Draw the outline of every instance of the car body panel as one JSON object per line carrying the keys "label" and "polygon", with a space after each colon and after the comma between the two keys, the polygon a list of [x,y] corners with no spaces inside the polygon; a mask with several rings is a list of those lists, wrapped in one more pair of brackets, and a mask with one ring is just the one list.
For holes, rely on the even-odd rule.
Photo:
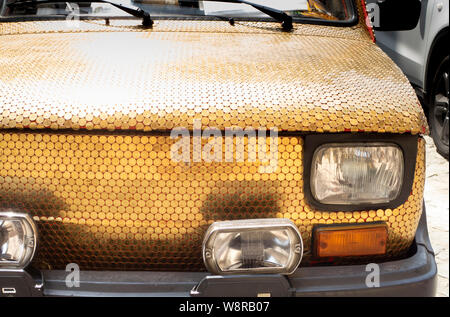
{"label": "car body panel", "polygon": [[[107,27],[100,21],[79,21],[81,28],[73,28],[64,21],[40,22],[10,22],[1,24],[0,65],[0,120],[2,151],[1,203],[4,208],[27,209],[38,223],[42,234],[40,252],[34,261],[38,268],[62,268],[69,262],[79,263],[83,269],[202,270],[201,245],[204,232],[211,221],[260,217],[283,217],[291,219],[298,225],[309,250],[313,225],[323,223],[386,221],[390,227],[387,258],[402,256],[410,246],[421,214],[424,174],[424,140],[419,138],[413,188],[406,202],[395,208],[352,212],[315,210],[305,199],[302,176],[303,136],[279,136],[279,165],[273,173],[260,173],[260,162],[197,162],[188,167],[185,163],[172,161],[170,147],[176,141],[167,134],[172,128],[183,127],[193,130],[195,119],[203,127],[214,127],[221,131],[231,127],[276,128],[281,132],[312,133],[338,132],[423,134],[427,131],[426,120],[417,98],[407,79],[389,58],[371,40],[364,25],[346,28],[297,24],[294,32],[281,32],[277,23],[238,22],[235,26],[215,21],[156,21],[153,30],[136,29],[134,20],[112,20]],[[341,260],[348,263],[358,259]]]}
{"label": "car body panel", "polygon": [[[171,21],[158,22],[152,31],[136,31],[124,21],[119,21],[120,31],[101,25],[87,23],[83,32],[66,31],[41,33],[40,22],[0,23],[0,70],[0,128],[123,130],[161,131],[180,126],[192,129],[194,118],[205,124],[222,130],[227,126],[276,128],[287,131],[334,132],[351,131],[355,132],[426,133],[427,124],[418,100],[405,77],[388,57],[374,44],[361,29],[311,26],[299,25],[294,33],[263,29],[259,25],[243,24],[233,27],[225,22]],[[53,29],[65,24],[60,22],[47,22]]]}
{"label": "car body panel", "polygon": [[[191,156],[188,163],[171,160],[171,148],[177,140],[160,133],[135,133],[89,132],[73,134],[69,131],[7,131],[0,131],[0,209],[27,211],[36,222],[40,233],[38,252],[34,260],[34,266],[43,269],[63,269],[67,263],[76,263],[84,270],[177,270],[190,271],[205,270],[201,254],[203,238],[207,228],[213,221],[258,218],[289,218],[297,225],[302,235],[305,252],[301,265],[312,265],[317,259],[311,259],[312,231],[316,224],[386,222],[388,228],[387,253],[370,259],[388,260],[403,256],[411,246],[421,213],[425,175],[425,143],[423,138],[418,137],[414,174],[411,192],[399,206],[383,209],[365,209],[353,211],[315,209],[307,200],[304,189],[305,175],[303,158],[307,150],[301,135],[278,135],[278,160],[270,174],[259,168],[267,166],[261,159],[239,161],[235,155],[232,161],[194,161]],[[337,264],[365,262],[368,257],[319,259]],[[248,145],[244,150],[243,157],[249,157]]]}

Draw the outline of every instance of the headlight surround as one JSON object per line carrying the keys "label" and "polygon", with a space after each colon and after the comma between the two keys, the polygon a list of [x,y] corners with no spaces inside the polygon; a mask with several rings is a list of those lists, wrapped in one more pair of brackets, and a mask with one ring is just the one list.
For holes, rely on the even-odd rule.
{"label": "headlight surround", "polygon": [[311,192],[315,199],[324,204],[344,205],[349,204],[372,204],[387,203],[395,199],[400,192],[403,183],[404,173],[404,160],[402,150],[396,144],[382,143],[362,143],[348,144],[330,143],[321,146],[315,150],[312,161],[311,169]]}
{"label": "headlight surround", "polygon": [[295,224],[288,219],[279,218],[257,219],[222,221],[213,223],[206,232],[203,244],[203,257],[205,265],[209,271],[216,274],[269,273],[292,274],[300,263],[303,252],[303,245],[301,236]]}
{"label": "headlight surround", "polygon": [[[334,133],[332,134],[318,134],[306,135],[304,138],[303,167],[304,181],[303,188],[305,196],[309,206],[319,210],[332,211],[352,211],[374,209],[384,209],[388,208],[393,209],[401,205],[407,200],[411,193],[412,187],[414,181],[418,142],[419,135],[402,134],[348,133]],[[313,196],[313,181],[312,177],[313,169],[313,155],[321,148],[325,148],[330,145],[336,145],[344,147],[349,147],[361,145],[365,147],[377,146],[381,145],[395,148],[401,151],[403,156],[403,172],[399,173],[401,180],[400,188],[396,196],[389,201],[380,199],[369,199],[358,201],[344,200],[340,203],[331,202],[327,203],[319,200],[322,196],[317,194],[317,185]],[[395,195],[390,194],[389,199]]]}
{"label": "headlight surround", "polygon": [[37,242],[37,229],[32,219],[27,214],[8,211],[4,212],[0,212],[0,269],[23,269],[30,263],[35,253]]}

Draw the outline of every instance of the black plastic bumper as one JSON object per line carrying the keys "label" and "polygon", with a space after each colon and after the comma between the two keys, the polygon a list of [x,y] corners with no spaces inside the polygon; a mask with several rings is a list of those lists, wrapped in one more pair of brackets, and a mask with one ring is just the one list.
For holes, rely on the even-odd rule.
{"label": "black plastic bumper", "polygon": [[[207,273],[193,272],[140,272],[80,271],[80,287],[66,287],[66,279],[68,272],[62,271],[43,271],[43,291],[38,293],[34,292],[23,293],[26,296],[40,294],[51,296],[205,296],[299,296],[435,296],[437,281],[437,268],[432,248],[428,236],[426,218],[424,209],[415,238],[416,250],[415,254],[406,259],[391,262],[379,263],[380,277],[379,287],[367,287],[366,278],[370,272],[366,271],[366,265],[314,267],[301,267],[292,276],[269,275],[213,276]],[[0,283],[3,275],[0,271]]]}

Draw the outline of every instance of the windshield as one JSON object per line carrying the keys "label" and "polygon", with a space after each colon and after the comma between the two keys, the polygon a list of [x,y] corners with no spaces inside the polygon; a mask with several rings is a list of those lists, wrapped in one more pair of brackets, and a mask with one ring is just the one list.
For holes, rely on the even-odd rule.
{"label": "windshield", "polygon": [[[191,16],[240,18],[244,20],[248,18],[255,19],[272,19],[264,13],[247,4],[239,3],[227,3],[223,1],[177,0],[123,0],[118,3],[136,8],[140,8],[150,13],[151,17],[187,17]],[[19,0],[0,0],[0,18],[15,18],[27,19],[51,17],[64,17],[70,15],[75,15],[81,18],[110,17],[132,17],[127,13],[107,3],[69,2],[48,3],[16,6],[7,6]],[[295,22],[307,21],[313,22],[345,22],[354,19],[355,14],[351,0],[253,0],[252,2],[282,11],[291,16]]]}

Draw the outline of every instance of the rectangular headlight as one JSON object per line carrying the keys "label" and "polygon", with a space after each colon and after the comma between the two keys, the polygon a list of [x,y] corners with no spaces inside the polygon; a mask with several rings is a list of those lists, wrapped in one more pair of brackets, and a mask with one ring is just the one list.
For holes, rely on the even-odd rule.
{"label": "rectangular headlight", "polygon": [[317,201],[323,204],[339,205],[358,204],[366,203],[371,204],[387,203],[398,197],[402,186],[404,166],[403,152],[397,145],[386,143],[332,143],[322,145],[315,150],[312,161],[310,183],[312,194]]}
{"label": "rectangular headlight", "polygon": [[0,212],[0,269],[6,268],[9,269],[21,269],[27,266],[31,261],[35,252],[36,247],[37,231],[34,223],[30,217],[26,214],[11,212]]}
{"label": "rectangular headlight", "polygon": [[268,219],[240,220],[216,222],[211,225],[207,231],[205,237],[203,244],[203,258],[206,266],[209,271],[216,274],[245,273],[275,273],[288,274],[293,273],[298,266],[302,258],[303,248],[301,236],[297,228],[293,222],[288,219],[275,219]]}

